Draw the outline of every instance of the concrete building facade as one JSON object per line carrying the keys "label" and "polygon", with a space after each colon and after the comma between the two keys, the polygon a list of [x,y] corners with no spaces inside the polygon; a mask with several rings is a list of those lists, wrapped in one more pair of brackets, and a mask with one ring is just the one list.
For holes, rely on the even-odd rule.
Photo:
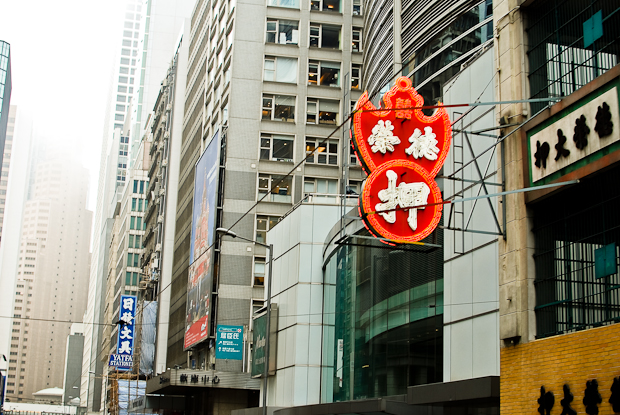
{"label": "concrete building facade", "polygon": [[86,198],[88,190],[88,178],[84,168],[75,163],[68,163],[66,154],[60,149],[49,149],[44,160],[37,165],[34,174],[32,197],[26,202],[22,226],[19,261],[16,281],[9,369],[11,388],[7,388],[7,398],[17,401],[31,399],[34,392],[47,387],[58,387],[63,386],[64,354],[67,337],[70,333],[70,327],[66,322],[80,318],[86,308],[88,277],[90,262],[89,252],[92,212],[86,210]]}

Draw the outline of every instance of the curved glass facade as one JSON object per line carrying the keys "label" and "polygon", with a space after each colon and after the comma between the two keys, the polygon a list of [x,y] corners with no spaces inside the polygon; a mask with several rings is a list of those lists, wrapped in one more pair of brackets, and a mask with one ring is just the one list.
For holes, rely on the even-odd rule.
{"label": "curved glass facade", "polygon": [[[408,386],[441,382],[443,369],[443,248],[412,246],[406,250],[393,249],[370,240],[364,240],[360,244],[339,246],[327,262],[325,270],[323,357],[322,366],[322,402],[335,402],[406,394]],[[438,245],[442,246],[441,230],[434,233]]]}

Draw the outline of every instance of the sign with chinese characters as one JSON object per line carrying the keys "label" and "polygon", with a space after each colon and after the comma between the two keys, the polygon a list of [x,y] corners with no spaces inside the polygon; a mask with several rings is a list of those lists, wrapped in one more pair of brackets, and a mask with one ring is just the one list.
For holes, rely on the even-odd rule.
{"label": "sign with chinese characters", "polygon": [[243,356],[243,326],[217,325],[216,348],[216,359],[242,360]]}
{"label": "sign with chinese characters", "polygon": [[392,89],[383,96],[383,106],[378,109],[369,101],[367,92],[358,100],[353,120],[354,130],[354,147],[360,161],[368,174],[360,199],[360,214],[366,226],[373,235],[382,237],[392,242],[409,243],[424,239],[435,229],[441,218],[443,203],[440,190],[434,179],[446,159],[451,143],[451,123],[445,108],[439,107],[432,116],[426,116],[419,108],[424,105],[424,100],[414,89],[409,78],[400,76]]}
{"label": "sign with chinese characters", "polygon": [[119,370],[131,370],[133,363],[134,340],[135,334],[135,320],[137,301],[137,297],[130,295],[121,295],[120,300],[117,345],[117,352],[110,357],[109,365],[114,366]]}
{"label": "sign with chinese characters", "polygon": [[572,110],[561,118],[528,132],[529,147],[530,185],[537,184],[544,184],[561,176],[580,166],[579,162],[620,140],[620,121],[618,107],[618,88],[614,87]]}

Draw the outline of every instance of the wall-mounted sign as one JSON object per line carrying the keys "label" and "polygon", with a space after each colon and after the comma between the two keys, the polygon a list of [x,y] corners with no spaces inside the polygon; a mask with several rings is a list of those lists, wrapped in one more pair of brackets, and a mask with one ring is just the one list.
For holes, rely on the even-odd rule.
{"label": "wall-mounted sign", "polygon": [[216,346],[216,359],[242,360],[243,356],[243,326],[217,325]]}
{"label": "wall-mounted sign", "polygon": [[531,184],[544,184],[577,168],[589,157],[615,143],[620,141],[620,117],[618,108],[618,88],[614,87],[584,103],[578,103],[573,110],[566,113],[561,113],[546,123],[528,132],[530,179]]}
{"label": "wall-mounted sign", "polygon": [[215,227],[215,214],[217,210],[217,197],[219,169],[219,154],[220,144],[219,133],[215,133],[195,167],[194,193],[190,247],[190,264],[188,276],[186,311],[186,331],[184,337],[184,350],[208,338],[210,326],[211,295],[213,288],[213,246]]}
{"label": "wall-mounted sign", "polygon": [[109,365],[115,367],[119,370],[131,370],[133,365],[134,338],[135,336],[135,320],[137,301],[137,297],[130,295],[121,295],[120,300],[117,345],[117,353],[110,356]]}
{"label": "wall-mounted sign", "polygon": [[353,121],[355,134],[353,142],[358,157],[369,176],[365,182],[360,201],[360,213],[366,226],[372,234],[394,242],[407,243],[419,241],[429,235],[439,223],[443,207],[440,191],[434,179],[446,159],[451,144],[451,124],[445,108],[440,108],[431,116],[426,116],[419,107],[424,105],[423,99],[414,89],[409,78],[401,77],[396,80],[394,87],[384,95],[382,108],[378,109],[369,101],[367,92],[358,100]]}

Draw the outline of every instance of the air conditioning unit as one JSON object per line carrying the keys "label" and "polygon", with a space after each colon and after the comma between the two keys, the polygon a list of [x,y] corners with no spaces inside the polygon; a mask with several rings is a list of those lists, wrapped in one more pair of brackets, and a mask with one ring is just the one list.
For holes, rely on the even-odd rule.
{"label": "air conditioning unit", "polygon": [[164,220],[164,216],[163,215],[159,215],[157,220],[159,224],[160,223],[163,223]]}
{"label": "air conditioning unit", "polygon": [[171,103],[168,103],[166,107],[166,110],[167,112],[171,111],[172,106]]}
{"label": "air conditioning unit", "polygon": [[162,160],[161,166],[163,167],[167,166],[168,162],[168,161],[169,160],[166,159]]}
{"label": "air conditioning unit", "polygon": [[164,135],[164,139],[168,139],[170,138],[170,134],[169,131],[165,131]]}
{"label": "air conditioning unit", "polygon": [[[156,253],[157,252],[161,251],[161,243],[157,243],[159,244],[156,244],[155,249]],[[155,259],[155,262],[157,262],[157,259]]]}

